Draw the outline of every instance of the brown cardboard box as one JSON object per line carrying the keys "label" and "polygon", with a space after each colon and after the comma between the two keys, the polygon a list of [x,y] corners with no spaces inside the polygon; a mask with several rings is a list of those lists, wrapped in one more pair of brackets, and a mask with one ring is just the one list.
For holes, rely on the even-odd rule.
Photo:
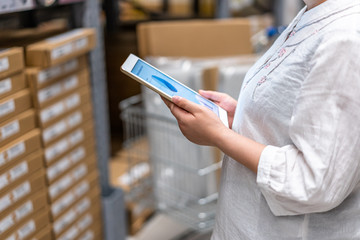
{"label": "brown cardboard box", "polygon": [[24,157],[33,152],[41,148],[40,134],[40,130],[38,129],[34,129],[15,140],[1,147],[0,148],[0,166],[3,170],[4,169],[14,163],[19,159]]}
{"label": "brown cardboard box", "polygon": [[0,98],[3,98],[21,90],[28,86],[27,85],[24,72],[20,72],[10,76],[4,79],[0,80]]}
{"label": "brown cardboard box", "polygon": [[0,147],[13,140],[23,135],[36,127],[35,118],[35,111],[31,109],[28,110],[8,120],[1,123],[0,124]]}
{"label": "brown cardboard box", "polygon": [[88,139],[94,139],[93,125],[92,121],[87,121],[89,122],[85,123],[81,126],[68,134],[62,138],[58,141],[44,149],[44,157],[45,163],[48,167],[52,164],[57,160],[65,156],[68,152],[72,150]]}
{"label": "brown cardboard box", "polygon": [[56,65],[52,67],[43,69],[34,67],[26,69],[26,76],[30,86],[34,89],[40,89],[53,83],[67,76],[84,68],[88,65],[87,57],[84,55],[78,58],[72,59],[63,63]]}
{"label": "brown cardboard box", "polygon": [[44,170],[39,170],[34,173],[25,181],[18,184],[12,189],[7,192],[0,195],[0,214],[5,215],[9,213],[20,204],[30,196],[35,193],[39,191],[45,191],[45,187]]}
{"label": "brown cardboard box", "polygon": [[89,71],[86,67],[66,77],[55,82],[48,86],[41,89],[37,89],[35,88],[31,89],[33,94],[34,106],[37,108],[43,108],[52,104],[57,101],[61,100],[65,96],[72,92],[89,83]]}
{"label": "brown cardboard box", "polygon": [[97,171],[93,171],[87,178],[83,180],[74,186],[66,193],[61,197],[53,203],[51,205],[51,212],[50,210],[51,215],[50,215],[52,220],[55,220],[61,215],[65,212],[77,201],[87,194],[93,191],[99,191],[98,175]]}
{"label": "brown cardboard box", "polygon": [[251,22],[247,19],[232,19],[228,20],[202,20],[180,21],[149,22],[139,24],[137,28],[138,43],[139,53],[141,57],[154,56],[172,56],[195,57],[209,57],[234,56],[244,54],[249,54],[253,52],[251,41]]}
{"label": "brown cardboard box", "polygon": [[73,130],[80,125],[89,120],[92,119],[92,111],[91,104],[85,104],[87,105],[81,107],[70,113],[65,115],[65,116],[55,123],[43,129],[42,134],[42,142],[44,147],[46,147],[50,145],[64,136]]}
{"label": "brown cardboard box", "polygon": [[0,100],[0,122],[2,122],[10,118],[15,116],[24,111],[28,109],[32,106],[31,102],[30,91],[29,89],[25,89],[18,92]]}
{"label": "brown cardboard box", "polygon": [[48,197],[50,202],[54,202],[55,201],[65,194],[73,185],[79,182],[85,178],[85,177],[96,169],[96,164],[94,156],[93,155],[92,159],[88,159],[88,161],[84,161],[80,163],[68,172],[61,178],[53,183],[48,187]]}
{"label": "brown cardboard box", "polygon": [[39,231],[38,232],[35,236],[30,239],[32,240],[51,240],[52,238],[51,230],[51,226],[46,226],[46,227]]}
{"label": "brown cardboard box", "polygon": [[24,203],[20,205],[13,211],[9,214],[0,216],[0,224],[1,228],[0,233],[0,237],[2,237],[14,231],[18,225],[21,225],[25,221],[31,217],[31,215],[35,214],[39,211],[47,209],[47,204],[46,195],[44,192],[40,192]]}
{"label": "brown cardboard box", "polygon": [[24,239],[28,240],[47,225],[48,225],[49,221],[48,211],[46,207],[44,210],[38,212],[31,217],[32,218],[26,221],[26,222],[22,224],[4,239],[8,240],[17,239]]}
{"label": "brown cardboard box", "polygon": [[89,211],[78,220],[66,231],[61,235],[58,237],[56,237],[56,240],[63,240],[78,239],[76,238],[84,233],[85,233],[88,228],[99,222],[97,221],[101,216],[100,209],[95,209],[91,211]]}
{"label": "brown cardboard box", "polygon": [[76,29],[63,34],[58,35],[54,37],[49,38],[34,44],[28,45],[26,48],[26,62],[27,66],[46,67],[52,66],[82,55],[94,48],[96,43],[96,34],[94,29],[87,29]]}
{"label": "brown cardboard box", "polygon": [[4,49],[0,49],[0,79],[3,79],[17,72],[20,72],[24,67],[24,62],[23,49],[18,47],[13,47],[15,48]]}
{"label": "brown cardboard box", "polygon": [[67,114],[77,108],[87,103],[91,102],[90,97],[90,90],[88,86],[85,86],[73,93],[72,93],[55,103],[38,111],[39,120],[39,124],[41,128],[45,128],[53,124],[58,121]]}
{"label": "brown cardboard box", "polygon": [[97,221],[84,232],[83,232],[77,240],[91,240],[89,239],[97,240],[101,240],[103,239],[102,230],[102,223],[99,221]]}
{"label": "brown cardboard box", "polygon": [[82,144],[71,151],[62,158],[57,161],[46,169],[46,178],[47,182],[49,185],[61,177],[67,172],[80,162],[85,161],[86,161],[90,158],[92,158],[91,155],[95,155],[94,150],[94,144],[92,140],[88,140]]}
{"label": "brown cardboard box", "polygon": [[93,211],[97,209],[100,211],[100,203],[99,196],[96,196],[92,198],[89,196],[83,198],[73,206],[65,213],[55,221],[54,220],[52,232],[53,232],[53,236],[55,236],[56,237],[60,235],[65,231],[79,219],[87,213],[85,212]]}
{"label": "brown cardboard box", "polygon": [[38,170],[43,168],[43,157],[42,152],[43,151],[39,150],[35,152],[28,155],[19,161],[18,161],[16,165],[6,168],[0,170],[0,193],[5,192],[12,188],[16,185],[24,181],[29,178],[32,174]]}

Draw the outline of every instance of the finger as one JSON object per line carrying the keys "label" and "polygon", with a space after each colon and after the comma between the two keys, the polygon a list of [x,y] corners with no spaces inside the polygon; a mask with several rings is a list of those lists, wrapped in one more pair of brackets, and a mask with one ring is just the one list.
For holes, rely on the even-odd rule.
{"label": "finger", "polygon": [[195,103],[192,102],[184,98],[178,96],[174,96],[172,99],[173,103],[174,103],[181,108],[187,111],[188,112],[192,113],[197,112],[200,106]]}
{"label": "finger", "polygon": [[188,112],[175,104],[171,104],[170,109],[171,112],[177,120],[181,122],[182,121],[188,117],[188,116],[192,114]]}
{"label": "finger", "polygon": [[222,95],[221,93],[215,91],[211,91],[199,90],[199,94],[208,99],[214,101],[218,102],[221,101]]}

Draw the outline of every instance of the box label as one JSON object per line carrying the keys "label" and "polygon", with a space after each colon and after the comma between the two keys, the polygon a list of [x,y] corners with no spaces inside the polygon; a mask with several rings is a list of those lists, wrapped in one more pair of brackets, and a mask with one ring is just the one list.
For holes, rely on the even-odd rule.
{"label": "box label", "polygon": [[14,189],[12,193],[13,197],[13,199],[15,202],[18,201],[18,200],[26,195],[31,192],[31,186],[28,180],[27,182],[26,182],[15,189]]}
{"label": "box label", "polygon": [[81,128],[80,130],[78,130],[71,134],[68,139],[69,139],[70,144],[73,146],[80,142],[84,139],[84,132]]}
{"label": "box label", "polygon": [[0,212],[1,212],[5,209],[12,204],[11,198],[10,194],[8,194],[6,195],[0,199]]}
{"label": "box label", "polygon": [[2,127],[0,131],[1,131],[1,139],[3,140],[19,132],[20,130],[20,125],[18,120],[16,120]]}
{"label": "box label", "polygon": [[80,103],[80,96],[79,94],[75,94],[71,96],[65,100],[66,105],[68,109],[71,109],[79,105]]}
{"label": "box label", "polygon": [[9,184],[9,180],[8,179],[7,174],[4,174],[0,176],[0,189],[2,189]]}
{"label": "box label", "polygon": [[94,232],[91,230],[89,230],[78,239],[80,240],[94,240]]}
{"label": "box label", "polygon": [[66,122],[65,120],[62,120],[57,123],[49,127],[44,130],[43,131],[43,138],[44,142],[48,142],[61,135],[62,133],[66,131],[67,127]]}
{"label": "box label", "polygon": [[93,221],[93,217],[89,214],[86,214],[88,215],[84,215],[86,216],[84,217],[79,221],[78,221],[77,225],[80,230],[82,231],[84,230],[91,225]]}
{"label": "box label", "polygon": [[16,210],[15,213],[15,218],[17,222],[19,221],[30,214],[31,213],[32,213],[34,208],[33,207],[33,203],[30,201],[27,202]]}
{"label": "box label", "polygon": [[2,234],[12,226],[15,224],[14,220],[11,214],[9,215],[1,221],[0,222],[0,234]]}
{"label": "box label", "polygon": [[54,60],[67,55],[73,52],[72,42],[67,44],[63,45],[53,49],[51,52],[51,59]]}
{"label": "box label", "polygon": [[17,144],[7,150],[8,159],[11,160],[19,156],[24,153],[26,149],[25,144],[24,142],[21,142]]}
{"label": "box label", "polygon": [[13,181],[14,181],[19,178],[23,176],[28,173],[28,163],[25,161],[10,170],[10,180]]}
{"label": "box label", "polygon": [[9,62],[7,57],[3,58],[1,58],[0,61],[0,72],[1,72],[5,71],[9,69]]}
{"label": "box label", "polygon": [[54,223],[53,228],[55,233],[58,234],[61,232],[75,220],[77,215],[73,210],[71,210],[61,218]]}
{"label": "box label", "polygon": [[18,235],[20,239],[24,239],[25,238],[35,231],[36,229],[36,225],[34,221],[35,220],[32,220],[29,222],[28,223],[18,230]]}
{"label": "box label", "polygon": [[75,70],[79,65],[79,63],[77,59],[73,59],[63,64],[55,66],[51,68],[44,70],[40,71],[38,74],[38,83],[41,84],[47,82],[52,79],[68,73],[71,71]]}
{"label": "box label", "polygon": [[69,146],[67,139],[63,139],[54,145],[46,149],[45,152],[46,161],[49,162],[51,161],[58,156],[67,150]]}
{"label": "box label", "polygon": [[53,216],[57,216],[65,209],[73,203],[76,199],[76,197],[73,192],[70,192],[63,197],[53,204],[51,206],[51,211],[53,215]]}
{"label": "box label", "polygon": [[60,82],[49,87],[43,89],[38,92],[38,100],[41,104],[42,103],[61,94],[62,92],[62,88]]}
{"label": "box label", "polygon": [[3,94],[8,92],[11,91],[12,87],[11,79],[9,78],[6,79],[1,81],[0,82],[0,94]]}
{"label": "box label", "polygon": [[52,43],[52,44],[61,42],[80,35],[85,31],[82,29],[75,29],[70,31],[69,31],[65,33],[52,37],[47,38],[46,40],[48,43]]}
{"label": "box label", "polygon": [[73,183],[72,178],[70,175],[66,175],[66,176],[62,178],[62,179],[55,183],[50,186],[49,190],[49,194],[51,198],[54,198],[60,194],[65,190],[70,187],[72,183]]}
{"label": "box label", "polygon": [[10,100],[4,103],[0,104],[0,117],[4,116],[14,111],[15,109],[15,103],[13,99],[11,100]]}

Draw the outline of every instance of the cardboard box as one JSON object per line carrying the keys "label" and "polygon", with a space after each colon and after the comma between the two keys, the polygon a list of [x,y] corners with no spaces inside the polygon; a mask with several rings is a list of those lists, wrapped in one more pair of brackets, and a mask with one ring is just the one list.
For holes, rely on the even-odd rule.
{"label": "cardboard box", "polygon": [[18,47],[13,47],[15,48],[4,49],[0,49],[0,79],[3,79],[13,74],[21,71],[24,67],[24,62],[23,49]]}
{"label": "cardboard box", "polygon": [[93,125],[92,121],[89,121],[82,126],[76,129],[62,138],[58,141],[44,149],[44,155],[45,163],[48,167],[49,166],[54,163],[57,159],[59,159],[63,157],[70,151],[74,149],[86,140],[89,139],[94,139]]}
{"label": "cardboard box", "polygon": [[93,191],[100,191],[99,188],[98,175],[97,171],[93,171],[87,178],[83,180],[70,189],[69,191],[57,200],[51,204],[51,208],[50,215],[52,220],[55,220],[61,215],[65,212],[77,201],[87,194]]}
{"label": "cardboard box", "polygon": [[18,205],[22,203],[23,200],[29,199],[29,196],[39,191],[43,191],[45,188],[44,170],[38,170],[25,181],[18,184],[12,189],[7,192],[0,195],[0,214],[5,215],[15,209]]}
{"label": "cardboard box", "polygon": [[0,98],[3,98],[15,93],[27,87],[27,83],[25,79],[25,75],[24,72],[20,72],[10,76],[4,79],[0,80]]}
{"label": "cardboard box", "polygon": [[94,223],[92,227],[91,225],[84,233],[80,234],[80,237],[77,239],[80,240],[99,240],[103,239],[102,226],[101,228],[102,224],[100,221],[98,221]]}
{"label": "cardboard box", "polygon": [[193,57],[204,58],[209,57],[232,56],[245,54],[249,54],[253,52],[251,40],[251,21],[248,19],[230,19],[228,20],[202,20],[180,21],[149,22],[139,24],[137,28],[138,44],[139,53],[141,57],[154,56],[172,56]]}
{"label": "cardboard box", "polygon": [[43,210],[44,212],[45,208],[47,213],[47,203],[46,194],[43,192],[37,194],[30,199],[24,203],[20,205],[13,211],[9,214],[0,216],[0,224],[1,228],[0,233],[0,237],[6,236],[8,234],[14,231],[18,225],[21,225],[24,221],[28,219],[33,215],[42,210]]}
{"label": "cardboard box", "polygon": [[89,87],[85,86],[73,93],[72,93],[55,103],[45,108],[38,111],[39,120],[39,124],[41,128],[45,128],[53,124],[58,121],[70,112],[86,104],[87,103],[91,102],[90,95],[90,91]]}
{"label": "cardboard box", "polygon": [[8,119],[15,116],[24,111],[32,107],[31,100],[30,91],[29,89],[25,89],[18,92],[0,100],[0,122],[6,121]]}
{"label": "cardboard box", "polygon": [[16,162],[17,162],[18,159],[23,158],[29,154],[41,148],[40,134],[40,130],[39,129],[35,129],[23,135],[17,139],[1,147],[0,148],[0,168],[3,169],[7,168],[7,167]]}
{"label": "cardboard box", "polygon": [[15,165],[9,168],[1,169],[0,172],[0,193],[6,192],[15,185],[25,181],[27,179],[36,171],[43,168],[43,157],[42,152],[43,151],[39,150],[25,157]]}
{"label": "cardboard box", "polygon": [[85,85],[88,85],[89,81],[89,69],[85,68],[79,71],[68,76],[55,82],[48,86],[41,89],[37,89],[35,88],[31,89],[33,94],[34,106],[37,108],[43,108],[52,104],[57,101],[61,100],[63,97]]}
{"label": "cardboard box", "polygon": [[94,156],[93,159],[89,161],[83,161],[73,168],[61,178],[53,183],[48,187],[48,192],[49,202],[53,202],[60,198],[62,196],[75,184],[79,182],[96,169],[96,164]]}
{"label": "cardboard box", "polygon": [[70,59],[70,60],[52,67],[43,69],[44,68],[37,68],[35,67],[26,69],[26,76],[30,86],[34,89],[40,89],[49,85],[55,82],[88,66],[87,56],[84,55],[74,59]]}
{"label": "cardboard box", "polygon": [[97,209],[88,212],[78,220],[66,231],[61,235],[60,236],[55,238],[57,240],[67,240],[78,239],[76,238],[86,232],[87,229],[94,224],[98,222],[97,220],[101,218],[101,214],[99,209]]}
{"label": "cardboard box", "polygon": [[86,105],[80,108],[79,108],[72,112],[67,114],[61,119],[55,123],[43,129],[42,134],[42,142],[44,147],[46,147],[50,145],[64,136],[73,130],[80,125],[92,119],[92,111],[91,104],[86,104]]}
{"label": "cardboard box", "polygon": [[47,226],[41,230],[37,233],[35,233],[37,234],[30,239],[32,240],[50,240],[52,239],[51,226]]}
{"label": "cardboard box", "polygon": [[33,215],[31,219],[20,225],[14,232],[10,234],[7,237],[3,238],[7,240],[20,239],[29,239],[42,229],[47,225],[48,225],[49,219],[47,208],[46,210],[38,212],[38,213]]}
{"label": "cardboard box", "polygon": [[46,67],[53,66],[60,63],[64,62],[68,60],[82,55],[91,50],[95,47],[96,41],[96,34],[94,29],[87,29],[76,29],[44,40],[34,44],[28,45],[26,48],[26,62],[27,66],[42,67]]}
{"label": "cardboard box", "polygon": [[80,162],[85,161],[89,161],[89,156],[91,159],[91,155],[95,155],[94,150],[94,144],[92,140],[88,140],[82,144],[71,151],[62,158],[57,161],[46,169],[46,179],[48,184],[52,183],[61,177],[67,172]]}
{"label": "cardboard box", "polygon": [[60,235],[68,229],[69,229],[71,225],[72,225],[89,211],[95,211],[97,208],[99,212],[101,208],[100,205],[100,201],[99,196],[96,196],[92,198],[89,197],[91,196],[87,196],[82,199],[73,206],[65,213],[55,221],[54,220],[52,232],[55,238]]}
{"label": "cardboard box", "polygon": [[0,147],[13,140],[23,135],[36,127],[35,119],[35,111],[31,109],[28,110],[10,119],[1,123],[0,124]]}

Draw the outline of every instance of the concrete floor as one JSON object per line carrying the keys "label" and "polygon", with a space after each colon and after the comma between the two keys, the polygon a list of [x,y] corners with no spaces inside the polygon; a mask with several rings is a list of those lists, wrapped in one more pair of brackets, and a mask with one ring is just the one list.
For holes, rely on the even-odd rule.
{"label": "concrete floor", "polygon": [[157,214],[151,218],[137,235],[129,237],[127,240],[209,240],[211,236],[211,232],[201,233],[195,232],[187,227],[178,222],[163,214]]}

